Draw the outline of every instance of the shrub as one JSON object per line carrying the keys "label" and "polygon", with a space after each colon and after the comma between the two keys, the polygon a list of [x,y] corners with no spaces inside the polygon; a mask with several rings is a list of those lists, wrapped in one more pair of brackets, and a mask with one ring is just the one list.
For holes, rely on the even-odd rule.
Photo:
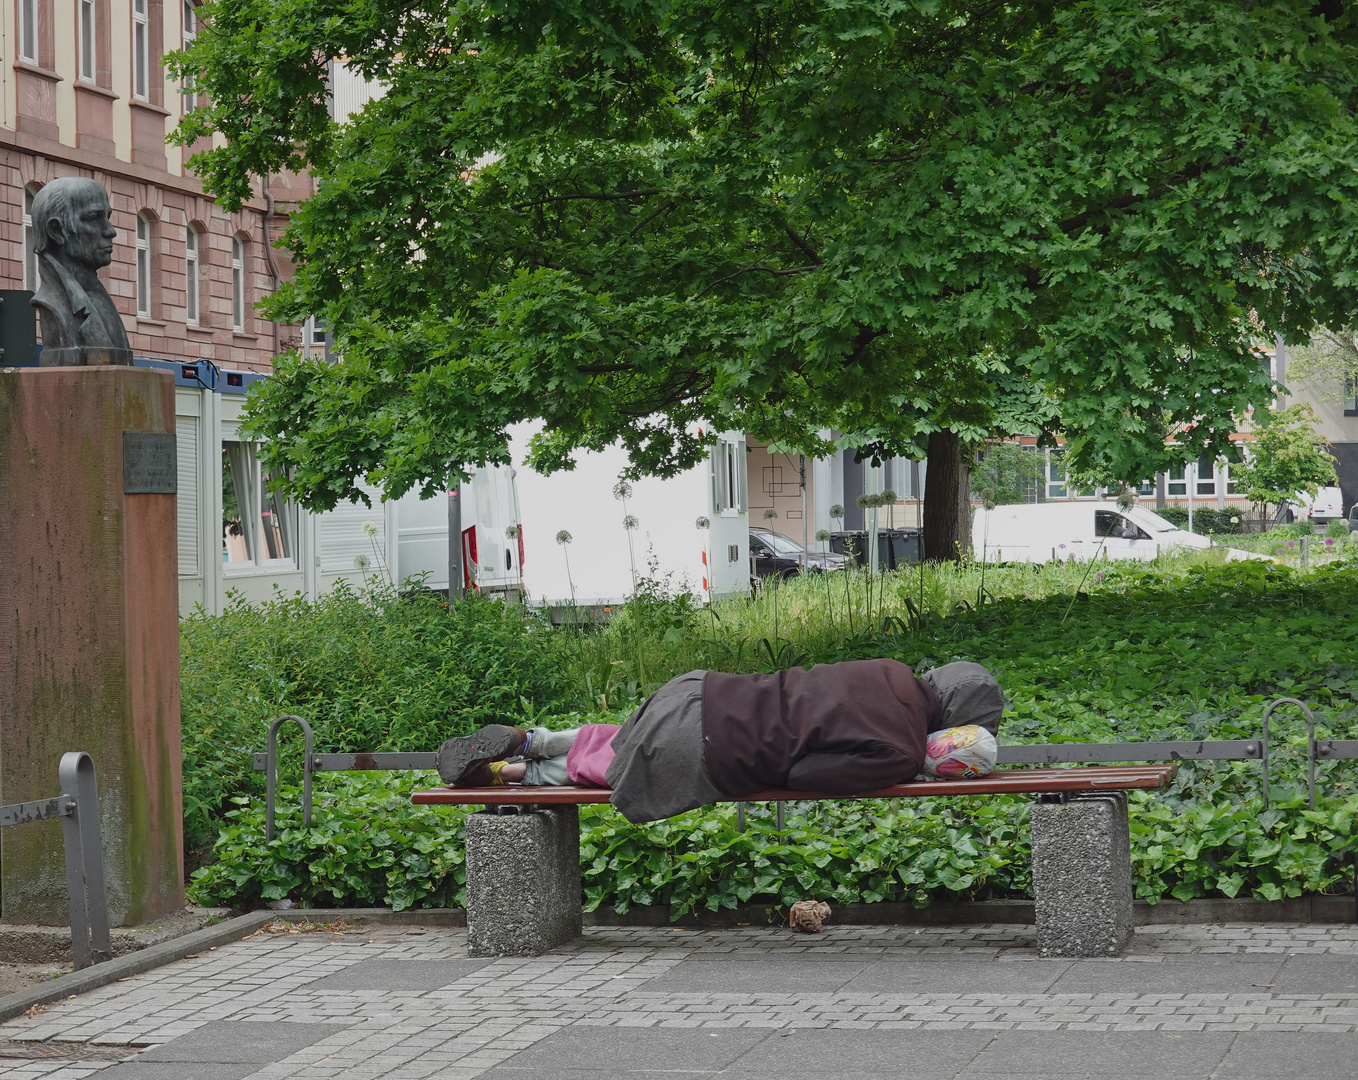
{"label": "shrub", "polygon": [[[810,896],[843,904],[894,901],[924,907],[939,900],[1031,895],[1026,797],[792,803],[783,833],[777,831],[771,806],[751,805],[746,832],[737,832],[735,808],[728,803],[649,824],[633,825],[608,806],[581,806],[581,868],[586,911],[606,906],[623,915],[634,905],[670,904],[671,917],[758,901],[782,906]],[[218,842],[219,862],[195,872],[190,891],[195,903],[243,906],[289,897],[305,907],[389,905],[395,908],[465,906],[464,827],[469,808],[411,806],[410,788],[436,782],[433,774],[406,774],[403,779],[353,773],[320,777],[313,829],[301,829],[296,787],[282,792],[276,840],[266,843],[261,803],[238,799]],[[1132,855],[1138,899],[1188,899],[1213,893],[1273,900],[1336,889],[1345,879],[1354,844],[1358,798],[1320,799],[1313,812],[1298,795],[1264,810],[1261,800],[1215,801],[1176,789],[1165,797],[1132,792]]]}
{"label": "shrub", "polygon": [[1346,520],[1338,519],[1329,522],[1325,530],[1324,537],[1338,541],[1346,541],[1350,539],[1350,531]]}
{"label": "shrub", "polygon": [[[1195,506],[1193,514],[1193,532],[1200,534],[1236,535],[1242,533],[1243,511],[1237,507],[1216,508]],[[1187,529],[1189,522],[1188,509],[1183,506],[1168,506],[1155,512],[1180,528]]]}
{"label": "shrub", "polygon": [[[280,595],[264,604],[248,605],[237,595],[221,616],[193,615],[181,624],[181,681],[186,841],[195,848],[209,841],[232,796],[262,789],[261,774],[252,773],[247,751],[263,749],[268,721],[286,712],[301,715],[313,725],[317,751],[434,750],[445,738],[506,717],[526,721],[544,713],[566,713],[584,700],[567,672],[567,637],[550,633],[543,622],[515,607],[473,596],[452,607],[432,592],[402,595],[373,581],[360,592],[342,583],[318,601]],[[298,736],[290,724],[284,738],[290,742]]]}

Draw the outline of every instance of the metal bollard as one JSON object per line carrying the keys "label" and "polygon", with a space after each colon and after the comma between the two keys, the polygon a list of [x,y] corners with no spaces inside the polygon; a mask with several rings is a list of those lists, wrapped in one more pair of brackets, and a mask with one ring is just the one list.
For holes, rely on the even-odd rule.
{"label": "metal bollard", "polygon": [[275,719],[269,728],[266,761],[266,841],[272,841],[275,837],[275,803],[277,772],[277,732],[282,724],[289,721],[298,723],[304,734],[303,791],[303,825],[306,829],[311,827],[313,735],[310,725],[300,716],[289,714]]}
{"label": "metal bollard", "polygon": [[107,898],[99,820],[99,806],[94,764],[89,754],[84,752],[69,752],[63,755],[59,767],[61,794],[72,802],[72,810],[62,818],[67,876],[74,968],[79,969],[112,959]]}

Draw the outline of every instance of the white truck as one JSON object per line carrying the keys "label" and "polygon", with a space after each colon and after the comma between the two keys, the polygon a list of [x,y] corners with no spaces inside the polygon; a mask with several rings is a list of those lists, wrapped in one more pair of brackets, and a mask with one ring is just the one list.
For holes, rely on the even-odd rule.
{"label": "white truck", "polygon": [[[490,595],[517,595],[522,582],[521,571],[524,561],[524,547],[513,468],[506,466],[492,466],[474,470],[469,481],[458,489],[458,515],[460,519],[462,587]],[[450,571],[449,548],[451,493],[422,500],[416,490],[397,500],[395,517],[398,546],[396,565],[402,579],[422,574],[425,587],[439,591],[447,591]]]}
{"label": "white truck", "polygon": [[[646,477],[630,482],[630,494],[623,500],[614,493],[628,456],[620,446],[578,454],[574,469],[545,476],[523,465],[515,467],[515,481],[527,554],[522,568],[529,604],[552,610],[556,619],[568,607],[598,610],[624,602],[642,578],[669,575],[672,586],[690,589],[701,600],[748,593],[750,578],[745,442],[741,433],[720,433],[706,463],[668,479]],[[540,426],[523,424],[509,431],[514,462],[525,460],[529,440]],[[569,542],[557,542],[562,532],[570,536]],[[636,520],[633,528],[624,527],[627,518]]]}
{"label": "white truck", "polygon": [[[1175,549],[1205,549],[1215,546],[1209,538],[1183,530],[1151,510],[1136,505],[1124,510],[1113,502],[1070,502],[1004,505],[974,511],[972,535],[974,558],[991,562],[1013,562],[1082,561],[1094,558],[1149,560]],[[1227,548],[1229,559],[1262,558],[1249,552]]]}

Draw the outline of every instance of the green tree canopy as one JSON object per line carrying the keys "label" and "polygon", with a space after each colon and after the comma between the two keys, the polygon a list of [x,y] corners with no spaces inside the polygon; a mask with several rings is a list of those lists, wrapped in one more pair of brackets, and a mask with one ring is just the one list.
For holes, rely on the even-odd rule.
{"label": "green tree canopy", "polygon": [[1327,442],[1316,430],[1318,419],[1309,403],[1301,402],[1283,409],[1261,411],[1255,418],[1256,438],[1249,445],[1249,453],[1244,463],[1232,465],[1238,490],[1266,516],[1269,505],[1285,503],[1301,493],[1314,497],[1320,487],[1338,485],[1336,467]]}
{"label": "green tree canopy", "polygon": [[[915,454],[941,428],[974,441],[994,430],[1014,382],[1051,401],[1076,461],[1134,481],[1168,464],[1165,436],[1191,425],[1202,444],[1220,447],[1240,411],[1270,390],[1253,348],[1262,333],[1301,342],[1317,324],[1340,325],[1358,305],[1357,55],[1351,18],[1301,0],[1091,0],[1014,5],[985,0],[437,0],[415,7],[392,0],[211,0],[198,42],[170,68],[196,79],[208,102],[178,128],[182,144],[216,132],[225,142],[192,160],[206,187],[230,209],[250,194],[253,177],[310,167],[321,180],[286,234],[298,273],[267,306],[280,319],[319,313],[336,332],[339,364],[285,357],[249,401],[274,474],[289,470],[291,494],[309,507],[330,507],[366,475],[393,495],[504,454],[506,425],[545,417],[536,465],[566,467],[573,448],[623,441],[637,470],[670,474],[700,459],[703,431],[739,426],[759,439],[817,454],[825,427],[861,433],[874,453]],[[384,85],[386,94],[342,125],[327,115],[326,63],[337,56]]]}

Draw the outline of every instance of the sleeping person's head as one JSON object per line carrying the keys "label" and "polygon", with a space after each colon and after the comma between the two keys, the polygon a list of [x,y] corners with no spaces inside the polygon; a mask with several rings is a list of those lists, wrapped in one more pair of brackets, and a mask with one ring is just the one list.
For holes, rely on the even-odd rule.
{"label": "sleeping person's head", "polygon": [[919,676],[932,687],[939,699],[941,711],[940,729],[976,725],[984,728],[997,736],[999,723],[1004,706],[1003,694],[997,681],[981,664],[959,660],[931,670]]}

